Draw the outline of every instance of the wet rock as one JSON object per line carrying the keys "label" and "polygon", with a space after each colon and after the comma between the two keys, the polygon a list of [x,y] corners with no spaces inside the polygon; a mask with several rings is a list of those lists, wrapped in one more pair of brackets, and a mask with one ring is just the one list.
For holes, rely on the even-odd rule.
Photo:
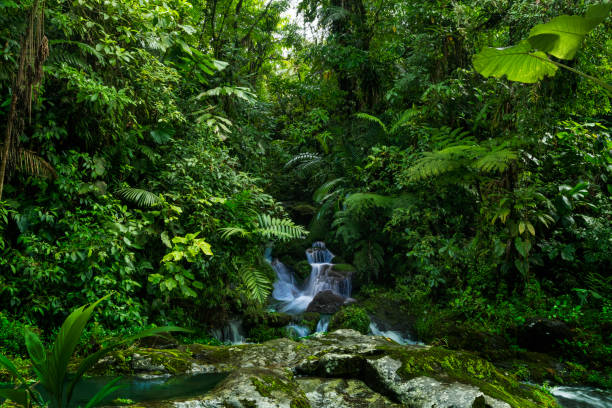
{"label": "wet rock", "polygon": [[336,294],[330,290],[326,290],[318,293],[313,299],[310,303],[307,308],[307,312],[313,313],[328,314],[333,314],[337,312],[345,302],[345,298],[341,296]]}
{"label": "wet rock", "polygon": [[[472,354],[433,347],[413,346],[402,346],[381,337],[363,335],[353,330],[339,330],[332,333],[319,333],[298,342],[283,338],[260,344],[249,344],[237,346],[217,346],[189,345],[176,350],[138,350],[138,358],[151,358],[151,364],[177,367],[177,361],[184,365],[184,372],[229,373],[228,377],[213,390],[204,395],[182,400],[140,404],[138,406],[188,408],[235,407],[254,408],[358,407],[471,408],[481,406],[484,398],[485,407],[500,408],[519,407],[524,408],[555,407],[552,398],[529,386],[520,384],[496,370],[492,364]],[[158,353],[175,362],[171,364],[159,359]]]}
{"label": "wet rock", "polygon": [[375,392],[362,381],[358,380],[311,378],[298,378],[297,382],[301,390],[304,392],[312,407],[325,408],[398,408],[401,406],[391,401],[386,397]]}
{"label": "wet rock", "polygon": [[571,339],[573,334],[569,326],[562,321],[542,318],[530,318],[517,330],[517,339],[520,346],[529,350],[540,352],[552,352],[559,349],[559,342]]}

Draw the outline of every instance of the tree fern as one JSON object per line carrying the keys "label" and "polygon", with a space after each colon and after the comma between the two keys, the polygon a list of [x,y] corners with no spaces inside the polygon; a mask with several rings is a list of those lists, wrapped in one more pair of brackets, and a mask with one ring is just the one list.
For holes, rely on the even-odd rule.
{"label": "tree fern", "polygon": [[114,192],[123,199],[130,202],[142,207],[154,207],[160,204],[161,201],[159,197],[155,194],[146,190],[136,188],[128,187],[119,189]]}
{"label": "tree fern", "polygon": [[322,156],[318,154],[314,153],[300,153],[287,162],[285,166],[286,169],[292,169],[296,171],[305,175],[320,167],[324,164],[324,160]]}
{"label": "tree fern", "polygon": [[277,239],[281,241],[288,241],[294,239],[306,238],[307,232],[304,227],[294,224],[292,220],[272,217],[266,214],[261,214],[257,216],[257,221],[258,227],[255,232],[268,239]]}

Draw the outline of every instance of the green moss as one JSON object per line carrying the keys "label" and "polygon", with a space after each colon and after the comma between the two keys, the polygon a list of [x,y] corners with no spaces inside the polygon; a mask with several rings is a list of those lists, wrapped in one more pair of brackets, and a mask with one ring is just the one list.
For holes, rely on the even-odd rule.
{"label": "green moss", "polygon": [[266,325],[257,325],[249,330],[248,337],[251,341],[260,343],[279,338],[287,337],[287,330],[284,328],[277,328],[269,327]]}
{"label": "green moss", "polygon": [[333,316],[330,322],[329,331],[332,331],[340,329],[352,329],[358,331],[363,334],[367,334],[369,330],[370,319],[365,309],[355,305],[349,305],[351,306],[344,307]]}
{"label": "green moss", "polygon": [[555,400],[550,394],[533,387],[520,383],[514,376],[501,374],[492,364],[470,353],[453,351],[441,348],[434,347],[426,349],[416,349],[391,346],[382,348],[392,357],[402,361],[402,366],[398,372],[403,379],[409,379],[421,376],[428,376],[443,381],[456,381],[478,387],[482,392],[492,397],[506,402],[516,408],[536,408],[557,407]]}
{"label": "green moss", "polygon": [[288,396],[291,400],[290,405],[291,408],[309,408],[310,406],[308,400],[304,394],[295,383],[270,375],[264,375],[260,377],[252,377],[251,380],[258,393],[262,396],[270,398],[274,398],[274,394],[280,394]]}

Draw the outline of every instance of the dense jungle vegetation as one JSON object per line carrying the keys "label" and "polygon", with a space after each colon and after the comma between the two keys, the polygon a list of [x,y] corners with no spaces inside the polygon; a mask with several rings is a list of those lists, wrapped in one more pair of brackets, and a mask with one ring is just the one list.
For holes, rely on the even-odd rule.
{"label": "dense jungle vegetation", "polygon": [[[562,15],[585,15],[596,0],[565,0],[175,0],[0,0],[0,159],[0,354],[24,356],[23,327],[30,327],[49,340],[72,309],[113,293],[100,307],[80,347],[81,353],[93,350],[99,342],[154,326],[176,325],[197,330],[184,341],[214,342],[208,329],[223,326],[231,317],[265,314],[275,275],[263,257],[266,247],[304,278],[310,271],[303,252],[313,241],[324,241],[340,262],[355,267],[353,295],[368,313],[400,313],[411,334],[425,342],[481,352],[493,360],[526,351],[518,339],[518,329],[535,317],[563,322],[572,334],[546,352],[571,366],[570,379],[612,388],[612,108],[610,103],[612,23],[606,14],[574,40],[575,53],[559,54],[566,40],[555,36],[556,45],[534,53],[539,59],[516,74],[480,65],[489,47],[527,47],[523,54],[543,49],[529,38],[532,28]],[[260,341],[283,333],[261,325],[250,336]],[[526,362],[510,367],[527,381]]]}

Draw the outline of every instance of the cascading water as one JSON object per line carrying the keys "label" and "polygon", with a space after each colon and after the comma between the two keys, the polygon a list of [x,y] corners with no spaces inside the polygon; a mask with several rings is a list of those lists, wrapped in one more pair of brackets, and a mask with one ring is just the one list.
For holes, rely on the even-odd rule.
{"label": "cascading water", "polygon": [[318,293],[329,290],[336,294],[345,298],[349,298],[351,293],[351,281],[349,275],[334,271],[332,261],[334,255],[328,250],[323,242],[315,242],[306,252],[306,256],[311,268],[311,274],[302,288],[298,285],[294,276],[290,270],[278,260],[270,262],[277,275],[277,280],[274,284],[273,298],[283,303],[279,311],[292,314],[300,314],[305,312],[311,302]]}
{"label": "cascading water", "polygon": [[245,339],[242,333],[242,321],[238,320],[231,320],[225,327],[218,329],[214,329],[211,333],[213,337],[220,341],[225,343],[236,344],[245,344]]}
{"label": "cascading water", "polygon": [[316,328],[316,332],[326,332],[328,328],[331,317],[330,315],[322,315],[318,323]]}

